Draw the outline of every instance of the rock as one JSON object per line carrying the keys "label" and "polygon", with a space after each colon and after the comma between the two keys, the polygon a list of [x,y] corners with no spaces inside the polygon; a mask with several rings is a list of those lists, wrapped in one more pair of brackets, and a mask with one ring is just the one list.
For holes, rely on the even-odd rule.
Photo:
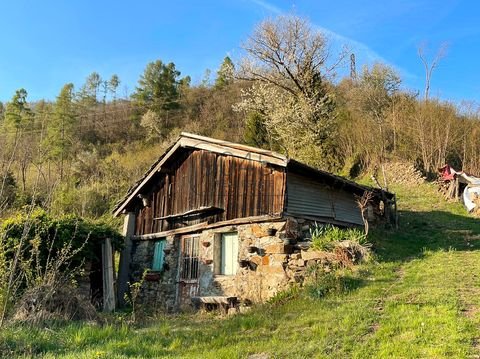
{"label": "rock", "polygon": [[270,254],[287,254],[292,253],[293,249],[293,245],[286,245],[282,243],[279,243],[275,244],[271,244],[266,246],[265,249],[265,253]]}
{"label": "rock", "polygon": [[270,263],[270,257],[268,256],[264,256],[263,258],[262,256],[261,264],[264,266],[268,266]]}
{"label": "rock", "polygon": [[269,229],[267,227],[263,228],[262,226],[258,224],[254,224],[253,226],[252,224],[251,230],[254,236],[258,238],[264,237],[268,236],[267,230]]}
{"label": "rock", "polygon": [[259,353],[255,354],[252,354],[247,357],[247,359],[269,359],[270,357],[270,355],[266,353]]}
{"label": "rock", "polygon": [[302,259],[307,260],[314,260],[323,259],[327,257],[328,255],[328,253],[320,251],[303,251],[302,249],[301,254]]}
{"label": "rock", "polygon": [[239,307],[238,310],[241,314],[246,313],[250,311],[251,311],[251,307],[243,305]]}
{"label": "rock", "polygon": [[260,265],[262,262],[262,257],[261,257],[257,255],[250,257],[250,261],[256,264],[256,265]]}
{"label": "rock", "polygon": [[305,266],[305,260],[303,259],[299,259],[297,260],[296,261],[296,266],[301,267]]}
{"label": "rock", "polygon": [[290,255],[290,259],[292,260],[296,260],[301,258],[301,253],[294,253]]}
{"label": "rock", "polygon": [[237,314],[238,311],[237,308],[228,308],[227,313],[228,316]]}
{"label": "rock", "polygon": [[265,274],[285,274],[285,271],[282,265],[267,265],[259,267],[260,271],[261,272]]}
{"label": "rock", "polygon": [[296,249],[301,249],[299,250],[305,251],[309,249],[311,245],[311,242],[298,242],[295,246]]}
{"label": "rock", "polygon": [[286,261],[287,257],[287,255],[285,254],[273,254],[272,257],[273,261],[277,263],[284,263]]}

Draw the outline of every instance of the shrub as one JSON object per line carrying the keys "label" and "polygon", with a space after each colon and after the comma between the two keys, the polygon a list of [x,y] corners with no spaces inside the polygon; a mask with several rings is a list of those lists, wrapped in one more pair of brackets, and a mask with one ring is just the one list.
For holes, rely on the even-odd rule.
{"label": "shrub", "polygon": [[316,224],[310,231],[312,242],[311,248],[315,250],[328,251],[334,253],[336,260],[336,264],[342,267],[349,267],[353,265],[369,259],[370,257],[370,245],[367,241],[366,236],[362,231],[356,228],[352,228],[342,229],[329,224],[325,225],[320,225]]}
{"label": "shrub", "polygon": [[310,230],[310,232],[312,243],[312,248],[318,250],[331,250],[335,247],[336,243],[343,241],[354,241],[360,244],[366,244],[366,237],[360,229],[354,228],[341,229],[341,228],[328,224],[322,225],[315,224]]}
{"label": "shrub", "polygon": [[[53,290],[34,291],[34,293],[43,293],[40,297],[45,299],[45,303],[56,303],[56,297],[57,289],[63,287],[72,282],[73,278],[82,267],[85,260],[95,259],[99,252],[100,240],[110,238],[114,247],[119,248],[121,236],[114,228],[105,223],[90,221],[74,216],[53,217],[41,209],[31,209],[8,218],[0,225],[0,327],[4,320],[5,314],[22,294],[34,288],[49,288]],[[52,296],[44,296],[45,292]]]}

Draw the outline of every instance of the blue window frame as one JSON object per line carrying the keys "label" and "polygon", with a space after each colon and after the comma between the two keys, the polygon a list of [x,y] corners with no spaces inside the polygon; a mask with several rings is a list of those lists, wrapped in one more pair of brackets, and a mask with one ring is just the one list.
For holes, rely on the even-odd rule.
{"label": "blue window frame", "polygon": [[165,258],[164,250],[166,242],[165,238],[160,240],[156,241],[154,245],[154,253],[152,266],[152,270],[155,271],[161,271],[163,270],[164,262],[164,256]]}

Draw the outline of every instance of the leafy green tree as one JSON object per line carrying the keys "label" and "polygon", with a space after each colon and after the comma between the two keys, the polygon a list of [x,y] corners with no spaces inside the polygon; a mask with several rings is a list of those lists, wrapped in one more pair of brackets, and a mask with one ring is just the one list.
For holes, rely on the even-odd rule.
{"label": "leafy green tree", "polygon": [[218,71],[217,72],[217,77],[215,81],[215,88],[220,89],[232,83],[234,79],[234,75],[235,69],[234,65],[230,57],[226,56],[223,61]]}
{"label": "leafy green tree", "polygon": [[113,102],[116,102],[117,96],[117,91],[120,84],[120,80],[118,76],[119,75],[113,74],[108,82],[108,88],[112,96]]}
{"label": "leafy green tree", "polygon": [[390,150],[395,151],[397,145],[399,115],[397,110],[401,108],[402,101],[398,94],[401,82],[400,78],[393,68],[377,63],[370,68],[365,66],[358,80],[351,83],[344,82],[342,85],[345,89],[349,111],[347,118],[352,124],[344,123],[349,126],[354,140],[349,142],[356,143],[357,154],[361,151],[364,164],[368,166],[373,163],[379,163],[384,161]]}
{"label": "leafy green tree", "polygon": [[10,130],[14,129],[17,133],[20,130],[28,128],[32,123],[33,118],[33,114],[27,103],[27,98],[28,92],[22,88],[17,90],[9,103],[7,103],[5,110],[5,124]]}
{"label": "leafy green tree", "polygon": [[85,83],[81,89],[80,93],[80,97],[85,101],[91,104],[94,104],[98,102],[98,96],[102,82],[101,76],[96,72],[92,72],[87,78]]}
{"label": "leafy green tree", "polygon": [[253,112],[247,115],[244,137],[245,143],[252,146],[271,149],[268,133],[265,125],[264,120],[261,115],[257,112]]}
{"label": "leafy green tree", "polygon": [[174,63],[165,64],[160,60],[156,61],[148,64],[143,74],[138,82],[139,85],[132,97],[137,103],[146,108],[161,114],[162,111],[178,108],[178,100],[179,94],[178,89],[180,72],[176,70]]}
{"label": "leafy green tree", "polygon": [[72,157],[72,150],[75,140],[75,134],[77,122],[77,116],[74,101],[74,85],[71,83],[64,85],[54,105],[54,113],[48,127],[47,136],[46,140],[48,145],[48,150],[49,158],[59,161],[60,179],[63,179],[64,171],[64,161]]}
{"label": "leafy green tree", "polygon": [[27,102],[27,91],[23,88],[16,91],[11,101],[7,104],[5,109],[4,132],[6,138],[4,151],[7,155],[10,161],[15,160],[20,170],[24,192],[26,189],[26,176],[27,170],[33,159],[34,142],[35,136],[33,132],[34,127],[34,115]]}

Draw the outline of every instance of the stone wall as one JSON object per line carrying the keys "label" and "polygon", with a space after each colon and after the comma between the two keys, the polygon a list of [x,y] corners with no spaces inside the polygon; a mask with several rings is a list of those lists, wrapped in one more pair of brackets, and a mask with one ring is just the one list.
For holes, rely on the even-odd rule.
{"label": "stone wall", "polygon": [[155,241],[151,240],[133,241],[132,254],[130,269],[130,283],[139,281],[143,278],[142,286],[138,300],[142,304],[151,306],[155,310],[175,311],[176,307],[176,291],[178,252],[178,241],[172,236],[166,238],[167,242],[165,249],[165,258],[163,271],[159,272],[154,272],[150,271],[153,261],[154,245]]}
{"label": "stone wall", "polygon": [[[200,240],[204,249],[201,254],[201,263],[211,263],[207,265],[201,265],[199,296],[221,295],[226,296],[236,296],[245,301],[252,302],[260,302],[269,298],[279,291],[285,288],[288,282],[284,269],[284,263],[289,250],[281,237],[284,232],[286,221],[280,222],[269,222],[257,224],[249,224],[204,231],[201,235]],[[216,233],[233,232],[238,232],[239,248],[238,261],[244,263],[245,267],[239,267],[236,275],[229,276],[219,275],[214,275],[215,269],[214,254],[216,249],[214,241]],[[257,252],[249,254],[249,247],[258,248],[261,256]],[[269,234],[269,229],[274,231]]]}
{"label": "stone wall", "polygon": [[[305,252],[309,245],[308,241],[304,242],[307,233],[311,223],[301,220],[289,219],[280,221],[249,224],[223,227],[204,231],[200,233],[199,282],[198,296],[235,296],[245,303],[257,303],[265,301],[286,289],[294,283],[302,284],[309,269],[312,265],[328,263],[324,254],[315,252]],[[172,311],[178,308],[177,290],[179,237],[169,237],[165,260],[166,268],[162,273],[151,273],[147,275],[144,281],[140,298],[143,303],[147,303],[155,309],[160,309]],[[238,255],[239,267],[236,275],[216,275],[216,252],[215,238],[222,233],[234,232],[238,232],[239,248]],[[132,250],[132,279],[137,280],[141,277],[144,270],[150,268],[153,258],[154,241],[136,241]]]}

